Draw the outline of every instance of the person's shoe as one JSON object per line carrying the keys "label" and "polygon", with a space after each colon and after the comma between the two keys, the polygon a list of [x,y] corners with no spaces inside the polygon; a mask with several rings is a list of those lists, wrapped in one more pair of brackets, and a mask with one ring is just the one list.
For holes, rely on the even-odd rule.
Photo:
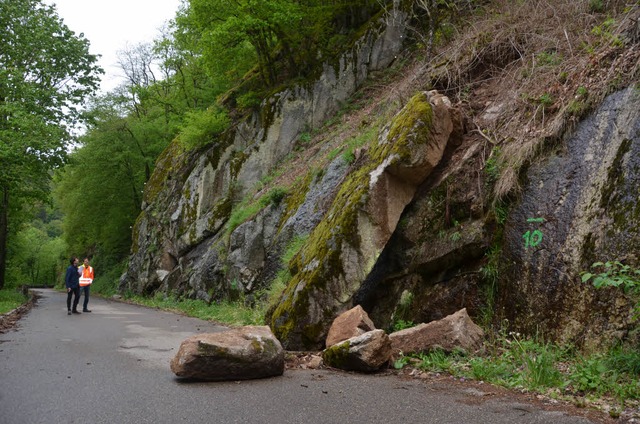
{"label": "person's shoe", "polygon": [[71,310],[68,310],[68,313],[66,314],[71,315],[72,314]]}
{"label": "person's shoe", "polygon": [[73,310],[72,313],[75,314],[82,314],[78,311],[76,310]]}
{"label": "person's shoe", "polygon": [[85,312],[90,313],[91,311],[92,310],[85,309],[84,308],[82,312]]}

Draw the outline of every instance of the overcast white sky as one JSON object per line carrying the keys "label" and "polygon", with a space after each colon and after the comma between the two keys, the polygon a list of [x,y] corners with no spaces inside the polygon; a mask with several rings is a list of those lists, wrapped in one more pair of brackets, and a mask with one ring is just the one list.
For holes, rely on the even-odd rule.
{"label": "overcast white sky", "polygon": [[103,55],[99,63],[106,70],[102,78],[102,91],[108,91],[116,87],[122,80],[121,72],[117,66],[117,52],[126,48],[127,45],[134,46],[142,42],[150,42],[158,37],[160,27],[167,21],[173,18],[182,0],[44,0],[49,4],[55,4],[59,15],[67,26],[77,34],[82,33],[90,42],[90,53]]}

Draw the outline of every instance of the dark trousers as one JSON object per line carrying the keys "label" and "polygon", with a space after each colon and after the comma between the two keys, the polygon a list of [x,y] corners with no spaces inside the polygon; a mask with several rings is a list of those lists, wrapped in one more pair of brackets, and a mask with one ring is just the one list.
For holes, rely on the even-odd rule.
{"label": "dark trousers", "polygon": [[90,285],[86,285],[88,286],[81,286],[80,289],[80,294],[84,294],[83,309],[83,310],[87,310],[88,308],[87,309],[89,299]]}
{"label": "dark trousers", "polygon": [[68,290],[67,301],[67,306],[68,310],[72,310],[71,306],[71,302],[72,296],[72,294],[74,298],[73,301],[73,311],[76,311],[79,300],[80,291],[79,287],[75,287],[77,288],[71,288],[69,292]]}

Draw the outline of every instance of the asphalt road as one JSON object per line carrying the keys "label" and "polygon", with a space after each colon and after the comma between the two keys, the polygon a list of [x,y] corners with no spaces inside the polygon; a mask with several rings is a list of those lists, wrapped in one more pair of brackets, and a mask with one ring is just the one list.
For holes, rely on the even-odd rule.
{"label": "asphalt road", "polygon": [[93,312],[75,316],[66,315],[66,295],[49,290],[39,290],[42,296],[35,307],[20,321],[17,329],[0,335],[0,424],[67,423],[377,423],[526,423],[557,424],[605,422],[604,418],[580,416],[587,411],[558,406],[554,407],[507,397],[488,386],[470,386],[403,378],[385,373],[370,375],[346,373],[329,370],[286,370],[283,376],[269,379],[224,383],[186,382],[176,378],[169,369],[169,363],[183,339],[195,333],[219,331],[223,329],[211,323],[133,305],[93,298],[89,304]]}

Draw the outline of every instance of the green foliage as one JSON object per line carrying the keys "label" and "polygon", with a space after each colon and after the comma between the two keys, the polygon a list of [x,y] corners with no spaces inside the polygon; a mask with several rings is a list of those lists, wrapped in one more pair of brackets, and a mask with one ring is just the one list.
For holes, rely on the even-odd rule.
{"label": "green foliage", "polygon": [[250,204],[242,204],[235,208],[231,214],[229,219],[226,224],[227,228],[227,233],[230,234],[240,225],[246,221],[251,217],[256,215],[263,207],[259,202],[255,202]]}
{"label": "green foliage", "polygon": [[29,299],[22,292],[14,287],[6,287],[0,290],[0,314],[4,314],[9,312],[26,303]]}
{"label": "green foliage", "polygon": [[599,392],[609,386],[606,381],[609,377],[607,374],[607,369],[600,356],[595,356],[591,358],[579,358],[572,370],[569,381],[575,390],[582,392]]}
{"label": "green foliage", "polygon": [[[346,149],[342,154],[343,159],[345,163],[350,164],[355,161],[355,150],[372,141],[376,138],[379,130],[379,125],[371,125],[366,128],[366,130],[359,132],[357,136],[351,138],[346,141]],[[334,157],[333,152],[329,154],[330,160]]]}
{"label": "green foliage", "polygon": [[595,36],[600,38],[603,42],[608,43],[616,47],[621,47],[625,44],[620,37],[614,33],[614,30],[616,22],[614,18],[607,18],[603,23],[592,28],[591,33]]}
{"label": "green foliage", "polygon": [[0,164],[0,271],[0,290],[5,284],[7,241],[17,233],[21,224],[29,219],[27,206],[35,200],[48,200],[51,171],[65,161],[69,143],[73,138],[70,130],[82,116],[77,106],[98,88],[100,69],[97,64],[97,56],[89,54],[89,44],[87,40],[71,31],[58,16],[54,7],[37,0],[13,0],[0,2],[0,43],[3,47],[0,57]]}
{"label": "green foliage", "polygon": [[604,11],[605,7],[603,1],[604,0],[589,0],[589,11],[592,13],[601,13]]}
{"label": "green foliage", "polygon": [[406,321],[401,319],[394,322],[392,327],[394,332],[414,327],[415,325],[416,324],[412,321]]}
{"label": "green foliage", "polygon": [[288,266],[289,263],[293,258],[301,249],[307,241],[309,237],[308,233],[307,235],[299,235],[294,237],[288,245],[284,253],[281,258],[281,262],[284,266]]}
{"label": "green foliage", "polygon": [[518,362],[524,367],[523,371],[520,375],[521,381],[521,385],[525,387],[538,389],[539,388],[554,387],[561,383],[561,376],[559,371],[555,368],[555,364],[560,353],[554,346],[547,344],[540,344],[530,340],[522,340],[515,338],[517,348],[514,355]]}
{"label": "green foliage", "polygon": [[184,124],[181,128],[179,136],[180,145],[186,150],[193,150],[215,142],[215,137],[219,135],[229,127],[230,121],[227,112],[222,109],[214,107],[211,107],[205,110],[193,110],[186,113]]}
{"label": "green foliage", "polygon": [[485,255],[487,261],[485,265],[480,269],[480,273],[484,281],[488,282],[489,284],[493,285],[497,284],[498,279],[499,275],[499,261],[501,253],[501,247],[498,245],[493,245]]}
{"label": "green foliage", "polygon": [[589,109],[589,105],[585,101],[573,99],[569,103],[567,110],[568,113],[574,116],[579,117],[583,116],[585,112]]}
{"label": "green foliage", "polygon": [[54,286],[65,269],[67,246],[62,237],[50,237],[41,221],[34,221],[24,227],[21,231],[17,233],[11,244],[11,254],[8,259],[7,268],[8,280],[18,284],[26,284],[32,286]]}
{"label": "green foliage", "polygon": [[449,353],[439,349],[416,355],[401,356],[393,366],[403,368],[418,359],[417,366],[421,369],[433,372],[445,372],[457,377],[474,379],[510,388],[515,388],[544,393],[554,393],[570,396],[612,396],[623,405],[627,400],[640,399],[640,385],[637,380],[640,370],[640,353],[635,350],[617,347],[605,353],[595,353],[589,356],[584,356],[567,347],[563,348],[553,344],[541,342],[513,332],[501,331],[493,341],[485,345],[487,354],[470,356],[461,351]]}
{"label": "green foliage", "polygon": [[303,144],[307,144],[311,141],[312,137],[310,133],[308,132],[303,132],[299,137],[299,141]]}
{"label": "green foliage", "polygon": [[283,76],[304,76],[311,72],[318,61],[326,59],[330,53],[328,48],[335,48],[336,35],[347,33],[351,29],[345,24],[359,25],[369,16],[378,11],[381,6],[378,2],[369,0],[331,2],[330,6],[324,2],[314,0],[301,2],[291,0],[247,1],[228,2],[219,0],[192,0],[176,21],[180,41],[185,44],[195,44],[195,49],[202,54],[202,62],[210,76],[223,75],[238,78],[253,73],[267,86],[271,87],[282,81]]}
{"label": "green foliage", "polygon": [[172,118],[167,121],[164,109],[155,107],[145,103],[144,112],[122,117],[120,111],[133,106],[126,98],[109,95],[96,100],[90,111],[92,118],[91,125],[81,139],[82,145],[71,154],[67,165],[55,173],[54,196],[56,203],[64,214],[64,238],[69,246],[70,252],[77,255],[90,255],[94,266],[103,272],[117,264],[128,254],[131,242],[131,229],[140,210],[145,185],[151,175],[156,158],[174,136],[176,130],[171,126]]}
{"label": "green foliage", "polygon": [[414,297],[413,293],[408,290],[404,290],[401,295],[392,316],[392,329],[396,331],[402,327],[407,328],[413,325],[412,321],[409,321],[408,318],[411,314]]}
{"label": "green foliage", "polygon": [[450,354],[441,349],[435,349],[426,353],[422,353],[417,356],[420,361],[418,365],[419,368],[426,371],[437,372],[443,372],[456,373],[457,364],[456,361],[463,357],[463,352],[457,351]]}
{"label": "green foliage", "polygon": [[281,187],[274,187],[269,191],[267,195],[262,202],[266,207],[267,204],[271,204],[277,207],[288,194],[288,189]]}
{"label": "green foliage", "polygon": [[253,91],[248,92],[237,96],[236,101],[237,107],[241,110],[254,109],[260,106],[262,101],[262,97]]}
{"label": "green foliage", "polygon": [[470,377],[477,380],[482,381],[492,382],[499,385],[508,386],[507,382],[514,372],[513,368],[508,360],[503,360],[503,358],[492,358],[493,360],[481,357],[476,357],[469,360]]}
{"label": "green foliage", "polygon": [[552,105],[554,101],[552,97],[549,93],[544,93],[538,97],[537,102],[539,104],[544,108],[547,108]]}
{"label": "green foliage", "polygon": [[418,34],[422,39],[418,46],[425,48],[428,54],[432,53],[433,44],[439,43],[443,40],[447,40],[451,38],[454,32],[454,27],[453,23],[457,17],[461,15],[464,10],[472,10],[475,6],[476,1],[458,0],[420,0],[416,2],[419,21],[424,22],[424,29]]}
{"label": "green foliage", "polygon": [[604,358],[604,362],[607,368],[619,374],[624,373],[631,375],[640,375],[640,352],[636,350],[628,349],[620,347],[615,347]]}
{"label": "green foliage", "polygon": [[633,292],[637,291],[640,284],[640,270],[624,264],[618,261],[609,261],[605,262],[594,262],[591,267],[596,273],[585,272],[581,273],[581,278],[583,283],[591,280],[595,288],[611,287],[622,287],[627,292],[631,291]]}
{"label": "green foliage", "polygon": [[351,150],[346,150],[342,155],[343,161],[348,164],[352,164],[355,160],[355,155],[353,151]]}
{"label": "green foliage", "polygon": [[495,299],[498,285],[499,275],[499,263],[502,250],[500,245],[494,244],[490,248],[485,254],[486,262],[480,269],[480,274],[483,283],[482,288],[483,295],[485,302],[481,309],[480,318],[482,325],[489,327],[494,315]]}
{"label": "green foliage", "polygon": [[278,206],[288,194],[288,190],[281,187],[274,187],[269,192],[258,199],[254,200],[248,198],[243,200],[238,206],[234,208],[229,219],[226,224],[227,230],[227,234],[231,234],[237,227],[255,215],[267,206],[270,205]]}
{"label": "green foliage", "polygon": [[306,243],[310,235],[306,234],[304,235],[297,235],[290,241],[280,259],[281,267],[276,276],[270,284],[268,289],[265,291],[264,296],[258,296],[265,298],[259,306],[265,314],[267,310],[275,307],[292,276],[289,270],[289,265],[291,261],[298,253]]}
{"label": "green foliage", "polygon": [[640,313],[640,300],[637,298],[640,293],[640,270],[617,261],[609,261],[605,262],[594,262],[591,267],[593,272],[582,271],[581,276],[581,280],[583,283],[591,281],[594,287],[600,289],[608,287],[621,288],[636,299],[635,312],[636,318]]}
{"label": "green foliage", "polygon": [[201,300],[189,299],[179,299],[174,296],[166,296],[159,292],[155,296],[151,298],[139,296],[128,296],[127,300],[140,304],[151,307],[161,308],[166,310],[177,311],[196,318],[233,325],[264,325],[264,321],[262,311],[245,305],[243,300],[234,301],[214,302],[210,304]]}
{"label": "green foliage", "polygon": [[553,51],[551,52],[542,52],[537,55],[537,60],[539,65],[544,66],[555,66],[559,65],[562,61],[562,57],[557,52]]}
{"label": "green foliage", "polygon": [[107,266],[98,268],[94,266],[96,276],[91,286],[91,293],[99,294],[105,297],[110,297],[118,293],[119,279],[126,268],[127,262],[123,261],[115,265],[105,264]]}
{"label": "green foliage", "polygon": [[401,355],[400,357],[393,362],[393,367],[396,369],[401,369],[405,366],[411,362],[411,358],[407,356]]}
{"label": "green foliage", "polygon": [[498,179],[502,170],[500,158],[501,156],[501,148],[495,144],[492,149],[488,159],[486,161],[484,166],[484,170],[486,174],[488,184],[493,185]]}
{"label": "green foliage", "polygon": [[564,359],[564,351],[551,344],[541,343],[529,338],[525,338],[517,333],[510,333],[506,335],[501,335],[492,348],[496,353],[489,357],[477,357],[470,361],[471,377],[495,383],[508,387],[517,387],[538,390],[562,385],[562,375],[555,365],[559,360]]}

